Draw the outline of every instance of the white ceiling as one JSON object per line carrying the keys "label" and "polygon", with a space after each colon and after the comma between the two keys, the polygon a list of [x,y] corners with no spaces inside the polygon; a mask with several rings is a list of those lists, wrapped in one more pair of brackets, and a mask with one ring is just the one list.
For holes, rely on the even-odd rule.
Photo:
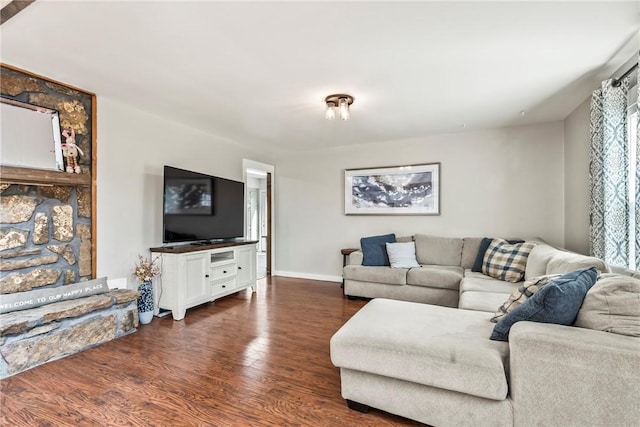
{"label": "white ceiling", "polygon": [[[275,144],[282,148],[297,150],[418,137],[431,134],[563,120],[599,83],[639,50],[639,2],[404,2],[280,2],[54,1],[38,0],[0,27],[2,61],[96,93],[175,120],[204,131],[246,144]],[[324,97],[333,93],[348,93],[355,97],[350,122],[324,120]]]}

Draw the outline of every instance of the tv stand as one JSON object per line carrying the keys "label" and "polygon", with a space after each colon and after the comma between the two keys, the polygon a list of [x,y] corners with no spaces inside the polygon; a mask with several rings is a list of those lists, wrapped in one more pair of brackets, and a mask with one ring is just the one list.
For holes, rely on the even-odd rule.
{"label": "tv stand", "polygon": [[174,320],[182,320],[188,308],[212,301],[236,292],[249,288],[256,292],[256,241],[237,240],[232,242],[213,243],[209,242],[196,242],[192,244],[180,246],[151,248],[151,253],[159,253],[161,257],[162,274],[155,284],[154,294],[155,306],[154,312],[157,316],[161,309],[171,310]]}

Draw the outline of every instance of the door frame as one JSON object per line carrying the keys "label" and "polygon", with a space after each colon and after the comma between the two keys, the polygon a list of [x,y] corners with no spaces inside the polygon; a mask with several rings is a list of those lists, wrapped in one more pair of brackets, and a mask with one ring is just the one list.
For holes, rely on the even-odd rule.
{"label": "door frame", "polygon": [[[275,166],[247,159],[243,159],[243,182],[246,184],[248,180],[248,172],[256,172],[266,174],[267,207],[267,237],[266,241],[267,263],[267,277],[270,277],[275,268],[275,260],[276,246],[274,237],[275,233]],[[247,208],[248,191],[245,191],[245,213]],[[245,221],[244,229],[245,236],[247,235],[246,220]]]}

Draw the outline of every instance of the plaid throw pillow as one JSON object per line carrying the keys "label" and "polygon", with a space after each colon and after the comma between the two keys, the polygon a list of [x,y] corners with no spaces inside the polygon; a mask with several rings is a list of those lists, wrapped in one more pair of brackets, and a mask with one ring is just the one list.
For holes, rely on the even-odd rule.
{"label": "plaid throw pillow", "polygon": [[516,283],[522,280],[524,276],[527,261],[529,254],[535,245],[534,243],[527,243],[509,244],[506,240],[500,239],[493,239],[485,254],[482,267],[482,273],[491,277],[508,282]]}
{"label": "plaid throw pillow", "polygon": [[519,286],[517,290],[512,293],[506,302],[501,305],[490,320],[491,322],[496,323],[506,314],[516,308],[523,303],[537,291],[547,284],[561,276],[560,274],[555,274],[551,275],[548,275],[531,278],[524,282],[523,285]]}

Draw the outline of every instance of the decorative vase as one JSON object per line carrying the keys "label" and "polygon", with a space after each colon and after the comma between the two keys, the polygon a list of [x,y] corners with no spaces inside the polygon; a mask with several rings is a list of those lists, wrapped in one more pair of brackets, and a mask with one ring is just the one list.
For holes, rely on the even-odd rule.
{"label": "decorative vase", "polygon": [[144,282],[139,285],[138,289],[140,293],[137,299],[137,303],[139,318],[139,322],[142,324],[146,324],[150,323],[153,317],[154,304],[153,297],[152,282]]}

